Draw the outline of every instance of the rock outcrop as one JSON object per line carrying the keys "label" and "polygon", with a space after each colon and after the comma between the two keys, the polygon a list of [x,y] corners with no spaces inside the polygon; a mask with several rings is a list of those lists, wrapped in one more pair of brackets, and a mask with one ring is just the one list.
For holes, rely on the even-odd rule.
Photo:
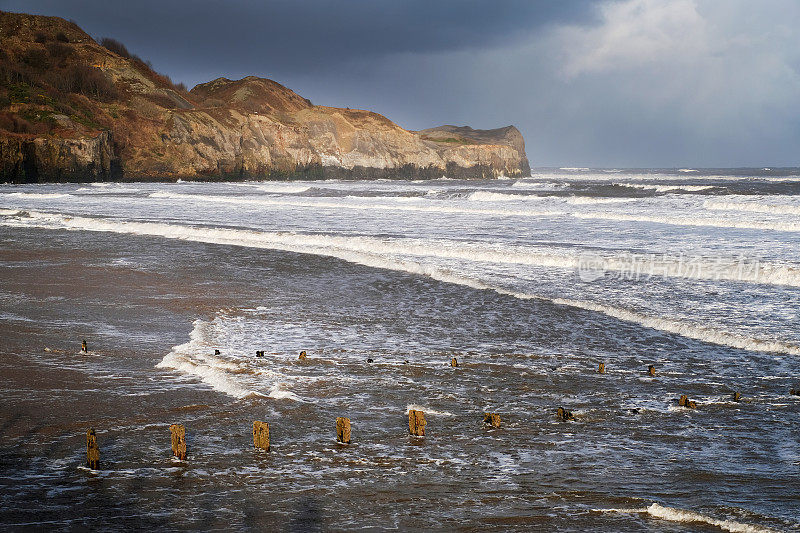
{"label": "rock outcrop", "polygon": [[121,179],[269,179],[302,177],[307,179],[416,178],[487,178],[530,174],[522,134],[513,126],[492,130],[474,130],[468,127],[445,126],[415,132],[404,129],[375,112],[315,105],[275,81],[251,76],[238,80],[219,78],[186,91],[152,69],[118,43],[99,44],[73,24],[62,19],[0,12],[0,37],[4,43],[0,63],[0,180],[19,182],[52,181],[91,181]]}

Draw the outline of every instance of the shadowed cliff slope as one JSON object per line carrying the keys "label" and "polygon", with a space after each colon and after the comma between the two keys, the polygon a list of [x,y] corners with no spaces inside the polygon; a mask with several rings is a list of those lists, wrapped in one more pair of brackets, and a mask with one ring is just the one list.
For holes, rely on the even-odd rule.
{"label": "shadowed cliff slope", "polygon": [[474,130],[468,127],[445,126],[416,132],[405,130],[383,116],[368,111],[317,106],[277,82],[252,76],[237,80],[219,78],[189,90],[152,70],[148,63],[129,53],[122,44],[106,40],[100,45],[73,23],[57,18],[0,12],[0,171],[0,180],[17,182],[131,179],[360,178],[470,178],[527,175],[530,171],[521,134],[513,126],[492,130]]}

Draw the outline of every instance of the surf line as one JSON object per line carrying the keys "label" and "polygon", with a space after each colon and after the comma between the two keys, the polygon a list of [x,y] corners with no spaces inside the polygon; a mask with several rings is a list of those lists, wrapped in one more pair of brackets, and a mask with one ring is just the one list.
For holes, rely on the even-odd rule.
{"label": "surf line", "polygon": [[524,300],[538,300],[599,313],[622,321],[704,342],[750,351],[800,355],[800,346],[783,341],[752,338],[705,326],[701,326],[681,321],[650,316],[634,311],[591,302],[559,298],[553,298],[527,293],[522,293],[491,285],[483,281],[434,266],[347,248],[340,245],[331,246],[318,236],[312,236],[306,243],[296,240],[303,235],[281,234],[272,234],[250,230],[222,228],[203,228],[191,226],[148,222],[133,222],[77,216],[63,216],[58,214],[27,212],[27,216],[18,219],[8,218],[0,221],[0,225],[16,227],[29,227],[106,232],[161,237],[171,239],[285,251],[332,257],[368,267],[404,272],[426,276],[438,281],[465,286],[480,290],[487,290]]}

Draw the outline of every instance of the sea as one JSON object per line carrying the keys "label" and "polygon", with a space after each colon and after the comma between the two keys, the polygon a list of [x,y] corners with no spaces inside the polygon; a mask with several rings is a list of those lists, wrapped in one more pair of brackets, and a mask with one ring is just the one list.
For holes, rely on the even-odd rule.
{"label": "sea", "polygon": [[[632,169],[536,168],[530,177],[481,180],[280,181],[0,185],[0,529],[116,529],[325,531],[330,530],[586,531],[800,531],[800,397],[790,392],[800,388],[800,168]],[[188,451],[186,461],[171,457],[170,424],[185,425]],[[86,466],[86,432],[95,428],[102,463],[95,470]],[[256,420],[269,423],[271,450],[254,449],[251,424]],[[425,437],[409,435],[408,411],[425,412]],[[336,441],[336,417],[350,418],[351,444]],[[500,415],[500,428],[483,423],[486,412]],[[557,417],[558,407],[572,414],[571,420]],[[683,394],[697,407],[678,405]]]}

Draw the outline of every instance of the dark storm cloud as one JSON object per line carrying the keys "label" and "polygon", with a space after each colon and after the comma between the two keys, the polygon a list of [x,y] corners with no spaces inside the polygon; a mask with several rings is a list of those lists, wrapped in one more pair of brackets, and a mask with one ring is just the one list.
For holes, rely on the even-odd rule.
{"label": "dark storm cloud", "polygon": [[380,112],[406,128],[419,129],[441,124],[468,124],[482,129],[516,124],[526,138],[528,154],[534,165],[575,166],[797,166],[800,142],[800,4],[794,0],[551,0],[406,0],[344,0],[196,2],[152,1],[122,3],[106,1],[0,0],[0,8],[72,18],[94,37],[112,36],[174,79],[191,85],[221,76],[237,78],[252,74],[275,79],[319,104],[365,108]]}
{"label": "dark storm cloud", "polygon": [[168,68],[220,66],[251,71],[265,69],[286,72],[336,68],[340,63],[404,52],[421,53],[468,48],[483,48],[528,32],[535,27],[585,14],[587,1],[513,0],[404,0],[273,0],[265,2],[245,1],[153,1],[119,2],[104,0],[88,0],[68,2],[61,0],[0,1],[4,9],[55,15],[73,19],[93,36],[111,36],[123,41],[133,50]]}

